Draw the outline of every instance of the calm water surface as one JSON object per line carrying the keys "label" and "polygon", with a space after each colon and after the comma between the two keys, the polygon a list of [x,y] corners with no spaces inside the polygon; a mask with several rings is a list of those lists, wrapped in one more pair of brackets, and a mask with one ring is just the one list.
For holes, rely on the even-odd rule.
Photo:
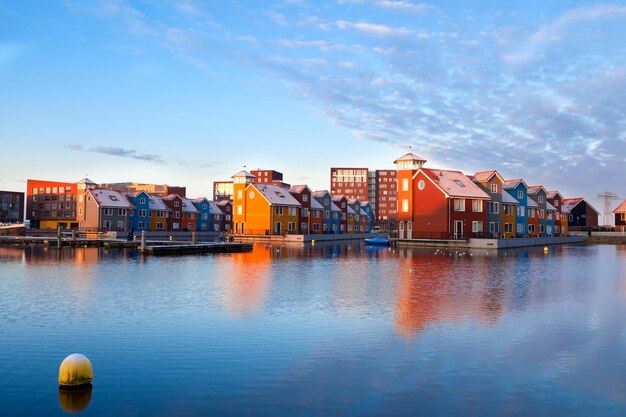
{"label": "calm water surface", "polygon": [[[569,246],[500,252],[444,253],[431,250],[372,249],[353,244],[304,246],[255,246],[253,253],[153,258],[145,258],[132,252],[86,249],[0,248],[0,416],[59,415],[84,409],[83,415],[170,416],[245,415],[272,416],[500,416],[626,416],[626,246]],[[93,391],[68,394],[58,391],[56,381],[59,363],[74,351],[87,355],[94,365]]]}

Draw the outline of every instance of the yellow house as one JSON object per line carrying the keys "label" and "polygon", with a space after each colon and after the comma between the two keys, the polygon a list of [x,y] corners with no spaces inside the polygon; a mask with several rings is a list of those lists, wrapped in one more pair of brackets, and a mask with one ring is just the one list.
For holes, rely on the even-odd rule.
{"label": "yellow house", "polygon": [[519,202],[507,192],[503,190],[502,195],[502,236],[505,238],[515,238],[517,229],[516,220],[516,216],[517,206],[519,206]]}
{"label": "yellow house", "polygon": [[164,204],[160,197],[152,195],[150,195],[149,200],[149,231],[168,231],[168,223],[169,213],[170,209]]}
{"label": "yellow house", "polygon": [[273,235],[294,234],[298,233],[298,221],[301,204],[290,194],[288,189],[269,184],[257,184],[253,183],[255,176],[245,171],[241,171],[233,176],[233,225],[232,232],[236,234],[259,235]]}

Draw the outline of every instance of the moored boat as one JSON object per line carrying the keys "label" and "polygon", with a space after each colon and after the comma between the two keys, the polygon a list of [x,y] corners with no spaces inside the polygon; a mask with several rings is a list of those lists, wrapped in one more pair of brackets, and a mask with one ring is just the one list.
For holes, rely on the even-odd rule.
{"label": "moored boat", "polygon": [[365,243],[366,245],[385,246],[390,246],[391,242],[389,239],[381,237],[373,237],[375,238],[371,238],[365,239]]}

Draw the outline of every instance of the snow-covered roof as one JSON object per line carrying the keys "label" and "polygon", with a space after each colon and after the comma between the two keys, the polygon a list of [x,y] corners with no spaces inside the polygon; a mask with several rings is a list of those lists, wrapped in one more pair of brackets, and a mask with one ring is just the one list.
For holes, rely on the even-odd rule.
{"label": "snow-covered roof", "polygon": [[450,197],[455,198],[465,198],[484,199],[488,200],[491,198],[467,176],[459,171],[425,168],[421,168],[420,171],[422,172],[429,178],[445,193]]}
{"label": "snow-covered roof", "polygon": [[519,205],[519,202],[512,196],[509,193],[505,191],[503,191],[502,194],[502,200],[503,204]]}
{"label": "snow-covered roof", "polygon": [[505,180],[503,184],[503,188],[506,189],[515,189],[521,182],[528,189],[528,185],[522,180],[524,179],[512,179],[510,180]]}
{"label": "snow-covered roof", "polygon": [[193,200],[192,201],[193,203],[200,204],[204,202],[207,202],[207,204],[210,200],[209,201],[207,197],[200,197]]}
{"label": "snow-covered roof", "polygon": [[215,202],[211,201],[209,201],[209,210],[212,215],[215,214],[223,215],[223,213],[219,206]]}
{"label": "snow-covered roof", "polygon": [[347,209],[347,213],[350,214],[357,214],[357,213],[352,207],[348,205]]}
{"label": "snow-covered roof", "polygon": [[243,170],[233,175],[231,178],[240,177],[244,177],[252,179],[256,178],[256,176],[255,176],[249,172]]}
{"label": "snow-covered roof", "polygon": [[547,191],[547,197],[551,199],[555,198],[557,195],[557,194],[562,197],[562,196],[559,191],[555,190],[549,190],[551,191]]}
{"label": "snow-covered roof", "polygon": [[186,198],[181,197],[182,203],[182,211],[185,212],[189,212],[196,213],[199,211],[198,210],[194,205],[192,201]]}
{"label": "snow-covered roof", "polygon": [[626,200],[625,200],[613,210],[613,213],[625,213],[626,211]]}
{"label": "snow-covered roof", "polygon": [[93,189],[89,191],[96,201],[96,202],[100,207],[115,208],[133,208],[134,206],[126,196],[116,191],[105,189]]}
{"label": "snow-covered roof", "polygon": [[533,186],[529,186],[528,189],[528,193],[533,195],[538,193],[539,191],[543,190],[545,191],[547,195],[547,192],[543,186],[539,185],[535,185]]}
{"label": "snow-covered roof", "polygon": [[313,197],[318,198],[322,198],[326,196],[327,195],[331,196],[330,195],[329,191],[325,190],[317,190],[312,193]]}
{"label": "snow-covered roof", "polygon": [[568,199],[563,199],[562,202],[562,212],[565,212],[566,209],[568,213],[581,202],[583,201],[593,210],[598,214],[600,213],[590,204],[583,198],[572,198]]}
{"label": "snow-covered roof", "polygon": [[333,202],[331,202],[331,212],[341,212],[341,209]]}
{"label": "snow-covered roof", "polygon": [[532,207],[536,208],[540,207],[538,205],[533,199],[529,198],[527,200],[527,207]]}
{"label": "snow-covered roof", "polygon": [[488,181],[495,175],[497,175],[503,182],[503,179],[500,175],[496,170],[490,170],[488,171],[484,171],[475,173],[473,177],[473,181],[484,182]]}
{"label": "snow-covered roof", "polygon": [[323,210],[324,208],[314,197],[311,201],[310,208],[313,210]]}
{"label": "snow-covered roof", "polygon": [[425,159],[410,152],[395,160],[394,163],[396,163],[400,161],[416,161],[427,162],[426,159]]}
{"label": "snow-covered roof", "polygon": [[366,211],[361,208],[360,213],[362,215],[367,216],[368,214]]}
{"label": "snow-covered roof", "polygon": [[[292,185],[290,189],[289,190],[290,192],[301,193],[306,189],[308,189],[308,186],[306,185]],[[310,188],[309,191],[311,191]]]}
{"label": "snow-covered roof", "polygon": [[281,187],[269,184],[253,184],[252,186],[267,199],[270,204],[273,205],[292,206],[301,207],[301,204],[291,195],[289,191]]}
{"label": "snow-covered roof", "polygon": [[554,212],[558,211],[553,205],[547,202],[546,205],[546,210],[549,211],[556,211]]}
{"label": "snow-covered roof", "polygon": [[81,184],[92,185],[96,185],[98,184],[88,178],[84,178],[76,182],[76,184]]}
{"label": "snow-covered roof", "polygon": [[149,208],[150,210],[161,211],[169,211],[169,209],[163,202],[161,197],[157,196],[150,196],[149,199]]}

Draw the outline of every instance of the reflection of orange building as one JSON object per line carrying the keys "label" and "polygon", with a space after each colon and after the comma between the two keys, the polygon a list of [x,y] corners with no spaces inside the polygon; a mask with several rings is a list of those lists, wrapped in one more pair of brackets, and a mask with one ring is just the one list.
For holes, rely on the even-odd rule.
{"label": "reflection of orange building", "polygon": [[[407,338],[413,337],[431,323],[440,322],[452,322],[469,318],[482,322],[494,322],[503,312],[502,302],[505,292],[502,287],[488,282],[490,276],[488,266],[490,261],[488,258],[474,257],[451,258],[446,255],[435,256],[430,252],[408,250],[400,252],[400,267],[399,288],[397,293],[395,327],[398,334]],[[466,269],[462,263],[471,263],[472,274],[458,274],[459,269]]]}
{"label": "reflection of orange building", "polygon": [[232,278],[229,278],[227,285],[227,309],[230,314],[236,316],[243,316],[248,315],[262,308],[268,293],[271,281],[271,268],[272,246],[267,246],[255,245],[254,250],[250,252],[242,253],[233,253],[231,258],[223,258],[229,263],[232,268]]}

